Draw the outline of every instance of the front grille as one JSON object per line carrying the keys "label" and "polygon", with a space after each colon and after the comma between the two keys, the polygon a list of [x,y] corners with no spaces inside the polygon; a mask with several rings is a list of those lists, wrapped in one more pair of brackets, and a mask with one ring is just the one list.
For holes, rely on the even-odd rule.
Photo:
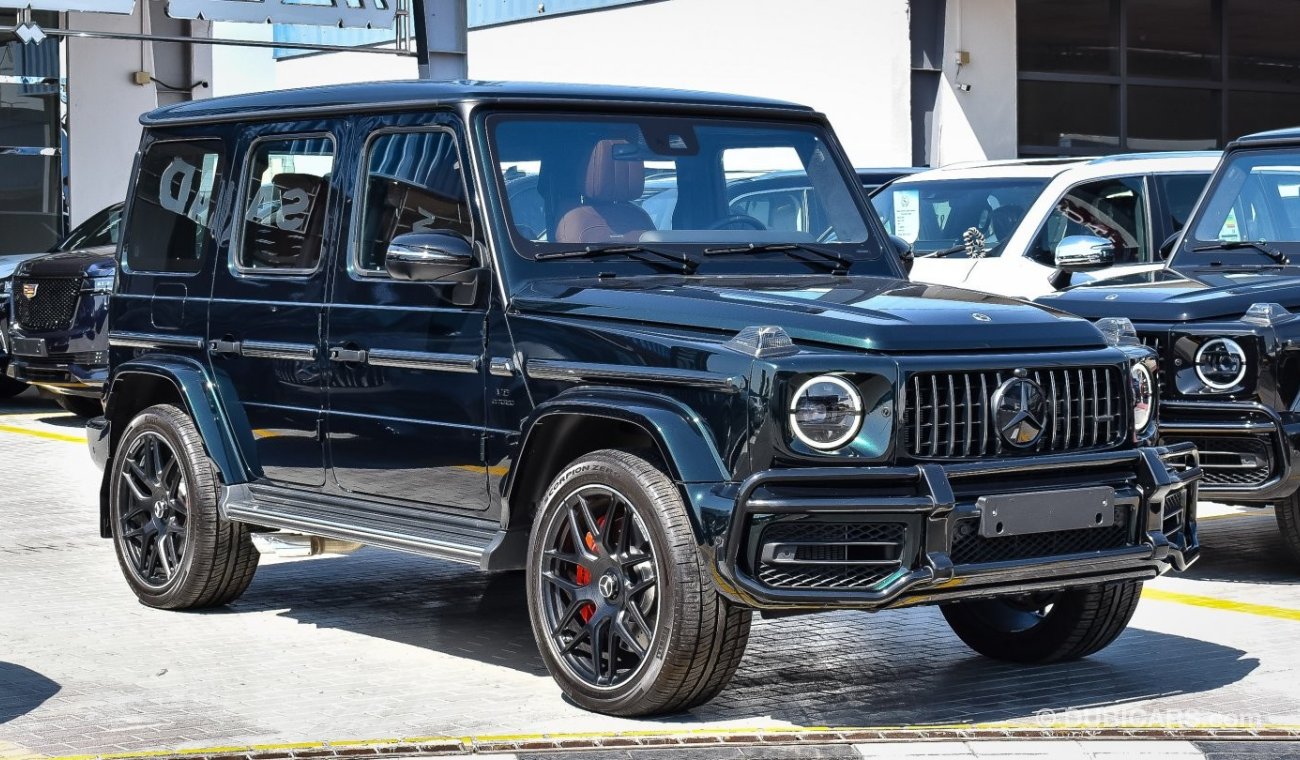
{"label": "front grille", "polygon": [[[32,331],[55,331],[67,329],[73,320],[81,287],[81,280],[76,278],[33,278],[15,280],[13,286],[13,298],[17,326]],[[28,298],[27,292],[34,288],[36,292]]]}
{"label": "front grille", "polygon": [[990,414],[991,400],[997,388],[1014,375],[1009,371],[983,371],[956,373],[919,373],[910,378],[903,422],[908,453],[917,458],[965,458],[1030,454],[1091,449],[1116,445],[1124,439],[1128,424],[1124,388],[1119,370],[1113,366],[1080,368],[1031,370],[1027,375],[1041,386],[1048,402],[1047,426],[1040,440],[1030,447],[1018,448],[1005,444]]}
{"label": "front grille", "polygon": [[980,535],[978,518],[958,521],[950,559],[956,565],[977,564],[1043,558],[1124,548],[1130,544],[1132,532],[1129,525],[1130,507],[1116,506],[1114,525],[1101,528],[1089,528],[1021,535],[986,538]]}
{"label": "front grille", "polygon": [[1270,447],[1265,440],[1246,437],[1222,437],[1218,438],[1190,438],[1200,451],[1200,464],[1203,470],[1202,487],[1218,486],[1238,488],[1249,488],[1261,486],[1271,478],[1271,464]]}
{"label": "front grille", "polygon": [[771,523],[761,533],[760,548],[779,544],[784,552],[778,556],[768,556],[761,551],[756,575],[759,581],[769,587],[787,589],[867,589],[887,579],[901,568],[907,535],[907,526],[902,523],[846,523],[801,521]]}

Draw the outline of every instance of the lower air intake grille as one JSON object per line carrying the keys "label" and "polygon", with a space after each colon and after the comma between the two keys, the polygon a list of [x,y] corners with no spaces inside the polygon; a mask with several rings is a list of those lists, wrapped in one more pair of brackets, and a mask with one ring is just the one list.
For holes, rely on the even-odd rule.
{"label": "lower air intake grille", "polygon": [[768,525],[761,534],[757,579],[766,586],[785,589],[867,589],[885,580],[901,568],[908,527],[902,523],[847,523],[788,521]]}
{"label": "lower air intake grille", "polygon": [[1257,487],[1267,482],[1271,476],[1271,463],[1270,448],[1267,442],[1258,438],[1236,437],[1190,439],[1200,451],[1200,462],[1203,472],[1202,487],[1218,486],[1244,488]]}
{"label": "lower air intake grille", "polygon": [[986,538],[979,535],[979,519],[962,520],[958,524],[951,554],[954,565],[976,564],[1042,558],[1123,548],[1130,544],[1129,507],[1115,507],[1115,524],[1102,528],[1089,528],[1024,535]]}

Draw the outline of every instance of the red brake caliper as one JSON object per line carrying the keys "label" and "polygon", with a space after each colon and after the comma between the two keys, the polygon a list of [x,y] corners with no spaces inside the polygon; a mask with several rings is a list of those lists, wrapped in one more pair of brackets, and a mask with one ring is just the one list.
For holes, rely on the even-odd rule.
{"label": "red brake caliper", "polygon": [[[578,585],[586,587],[592,580],[590,571],[584,566],[579,565],[576,572],[575,580]],[[578,612],[584,624],[588,623],[595,612],[595,604],[587,603]],[[584,541],[588,549],[594,552],[596,548],[596,542],[593,534],[589,530],[584,537]],[[597,527],[603,529],[607,517],[602,515],[597,521]]]}

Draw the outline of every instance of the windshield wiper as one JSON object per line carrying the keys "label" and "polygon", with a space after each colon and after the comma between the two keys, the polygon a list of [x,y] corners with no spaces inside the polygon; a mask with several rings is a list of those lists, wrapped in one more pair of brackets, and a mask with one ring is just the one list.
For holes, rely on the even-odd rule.
{"label": "windshield wiper", "polygon": [[[679,265],[671,268],[688,275],[694,274],[700,263],[686,254],[662,250],[638,244],[629,245],[593,245],[580,249],[540,253],[534,256],[534,260],[546,260],[592,258],[615,255],[626,255],[637,260],[657,266]],[[652,258],[643,254],[649,254],[660,258]]]}
{"label": "windshield wiper", "polygon": [[953,254],[965,251],[968,247],[963,243],[949,248],[937,250],[932,252],[916,255],[916,258],[941,258]]}
{"label": "windshield wiper", "polygon": [[1190,252],[1202,252],[1216,250],[1222,250],[1226,251],[1244,248],[1252,248],[1264,254],[1279,264],[1286,265],[1290,263],[1289,258],[1283,253],[1267,246],[1267,241],[1261,240],[1257,241],[1245,240],[1220,240],[1213,243],[1190,247]]}
{"label": "windshield wiper", "polygon": [[[741,246],[710,248],[703,251],[705,256],[719,256],[774,252],[790,253],[797,259],[808,264],[828,266],[834,274],[846,274],[853,262],[836,252],[825,250],[813,245],[801,243],[768,243],[766,244],[749,244]],[[798,253],[810,253],[818,258],[808,258]]]}

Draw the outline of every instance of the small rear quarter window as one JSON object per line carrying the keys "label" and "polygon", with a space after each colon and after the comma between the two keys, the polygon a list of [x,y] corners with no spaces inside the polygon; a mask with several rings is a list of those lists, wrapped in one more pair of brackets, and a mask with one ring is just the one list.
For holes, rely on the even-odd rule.
{"label": "small rear quarter window", "polygon": [[217,140],[158,141],[148,146],[141,160],[123,243],[123,259],[131,271],[192,274],[201,270],[205,256],[212,246],[211,224],[224,162],[221,142]]}

